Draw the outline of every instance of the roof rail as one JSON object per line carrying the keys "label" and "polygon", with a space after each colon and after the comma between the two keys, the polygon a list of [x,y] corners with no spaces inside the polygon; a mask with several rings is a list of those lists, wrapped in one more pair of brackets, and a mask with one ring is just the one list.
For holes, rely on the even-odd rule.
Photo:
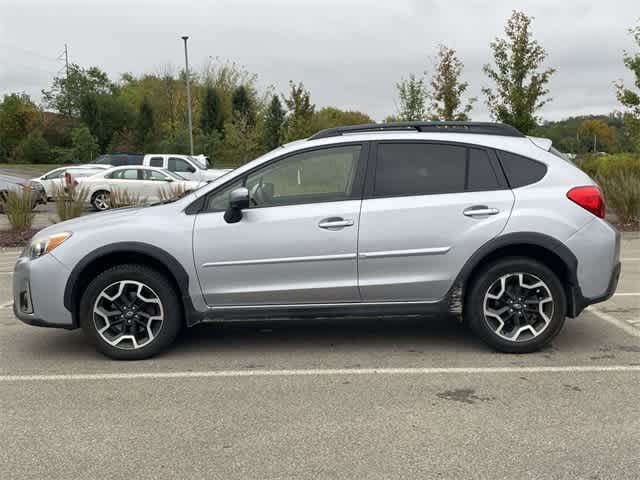
{"label": "roof rail", "polygon": [[339,136],[344,134],[368,132],[399,131],[436,132],[480,134],[506,136],[515,137],[525,137],[525,135],[515,128],[509,125],[501,123],[452,121],[447,122],[429,121],[411,121],[407,122],[394,122],[375,124],[364,124],[338,127],[322,130],[309,137],[308,140],[314,140],[324,138]]}

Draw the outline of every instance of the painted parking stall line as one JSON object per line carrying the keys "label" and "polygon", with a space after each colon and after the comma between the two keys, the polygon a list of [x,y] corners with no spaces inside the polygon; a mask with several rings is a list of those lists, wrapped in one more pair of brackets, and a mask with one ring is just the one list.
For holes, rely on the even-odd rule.
{"label": "painted parking stall line", "polygon": [[162,372],[121,373],[73,374],[32,375],[0,375],[0,382],[76,381],[109,380],[173,379],[207,378],[274,377],[352,376],[399,375],[445,375],[458,374],[462,375],[477,374],[511,374],[534,373],[548,374],[559,373],[596,373],[617,372],[640,373],[640,365],[606,365],[601,366],[550,366],[528,367],[484,367],[418,368],[368,368],[346,369],[294,369],[272,370],[241,370]]}

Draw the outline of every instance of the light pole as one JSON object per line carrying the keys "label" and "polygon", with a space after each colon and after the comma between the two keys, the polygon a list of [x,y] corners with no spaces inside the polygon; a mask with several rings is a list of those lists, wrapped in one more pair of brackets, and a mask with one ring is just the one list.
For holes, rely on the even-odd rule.
{"label": "light pole", "polygon": [[190,154],[193,155],[194,153],[193,139],[192,124],[192,118],[191,103],[189,69],[187,44],[188,36],[181,36],[184,42],[185,58],[186,89],[187,93],[187,102],[188,122],[189,134],[190,150]]}

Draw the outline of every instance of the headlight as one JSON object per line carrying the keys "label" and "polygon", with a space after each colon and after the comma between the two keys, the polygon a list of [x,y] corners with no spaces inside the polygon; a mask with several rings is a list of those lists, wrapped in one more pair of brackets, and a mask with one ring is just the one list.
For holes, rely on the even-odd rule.
{"label": "headlight", "polygon": [[64,232],[62,233],[54,234],[47,237],[39,238],[35,238],[31,243],[29,247],[28,255],[31,259],[35,259],[53,250],[71,236],[71,232]]}

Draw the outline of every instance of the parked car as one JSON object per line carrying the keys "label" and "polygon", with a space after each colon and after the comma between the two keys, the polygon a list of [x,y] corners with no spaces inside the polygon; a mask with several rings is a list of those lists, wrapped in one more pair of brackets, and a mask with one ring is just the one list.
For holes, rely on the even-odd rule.
{"label": "parked car", "polygon": [[605,208],[602,195],[595,182],[571,163],[551,152],[551,141],[529,138],[513,128],[502,124],[409,122],[334,128],[274,150],[173,203],[144,208],[120,210],[63,222],[42,230],[17,261],[14,276],[14,310],[19,319],[30,324],[71,329],[81,327],[98,350],[116,359],[139,359],[152,356],[172,344],[181,327],[203,322],[258,318],[448,314],[460,316],[482,340],[499,351],[521,353],[534,351],[549,343],[561,329],[566,317],[577,317],[587,305],[607,300],[615,291],[620,270],[620,234],[604,220]]}
{"label": "parked car", "polygon": [[6,198],[7,193],[11,191],[16,191],[18,192],[27,188],[31,188],[33,191],[33,209],[39,204],[46,204],[46,195],[44,189],[40,184],[26,180],[24,178],[7,175],[0,175],[0,212],[4,212],[3,204]]}
{"label": "parked car", "polygon": [[189,180],[209,182],[231,171],[231,169],[210,169],[206,161],[201,156],[193,157],[189,155],[171,154],[106,154],[98,158],[95,163],[114,166],[133,165],[149,166],[165,169],[178,174],[183,177]]}
{"label": "parked car", "polygon": [[111,168],[88,177],[81,177],[76,179],[76,185],[80,188],[88,188],[88,200],[95,209],[101,211],[111,208],[110,199],[111,193],[115,190],[127,193],[150,202],[160,200],[161,190],[170,188],[188,191],[196,190],[206,183],[202,182],[190,181],[174,173],[160,168],[137,166],[124,166]]}
{"label": "parked car", "polygon": [[56,188],[66,188],[69,181],[73,181],[74,179],[93,175],[111,168],[109,165],[93,164],[85,165],[71,165],[58,168],[50,171],[39,177],[32,178],[30,182],[40,184],[44,189],[47,201],[52,200],[55,193]]}

